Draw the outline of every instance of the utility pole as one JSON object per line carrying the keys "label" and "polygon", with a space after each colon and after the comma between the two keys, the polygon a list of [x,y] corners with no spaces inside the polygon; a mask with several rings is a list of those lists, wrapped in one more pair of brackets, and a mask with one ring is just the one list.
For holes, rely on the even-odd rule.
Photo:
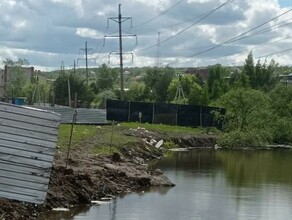
{"label": "utility pole", "polygon": [[[86,82],[88,86],[88,51],[92,51],[93,50],[92,48],[88,48],[87,45],[87,41],[85,41],[85,48],[82,48],[79,50],[84,51],[85,55],[86,70]],[[77,63],[79,59],[83,59],[82,58],[78,58]]]}
{"label": "utility pole", "polygon": [[73,107],[71,105],[71,86],[69,76],[67,81],[68,85],[68,103],[69,107]]}
{"label": "utility pole", "polygon": [[76,72],[76,63],[74,59],[73,70],[74,75]]}
{"label": "utility pole", "polygon": [[157,50],[157,54],[156,67],[158,68],[160,65],[160,32],[158,32],[158,37]]}
{"label": "utility pole", "polygon": [[[128,20],[129,20],[133,21],[131,17],[122,17],[121,12],[121,4],[119,4],[118,15],[118,17],[114,17],[108,18],[108,23],[109,25],[109,20],[111,20],[119,24],[119,34],[118,36],[112,35],[109,36],[105,35],[105,39],[107,37],[118,37],[119,39],[119,47],[120,73],[120,96],[121,94],[120,99],[123,100],[124,100],[124,86],[123,67],[123,36],[128,36],[126,37],[135,36],[136,38],[136,44],[137,42],[137,35],[133,35],[129,34],[126,35],[122,34],[122,23]],[[132,24],[132,22],[130,23]]]}
{"label": "utility pole", "polygon": [[60,73],[63,74],[65,73],[65,70],[64,61],[62,61],[61,66]]}

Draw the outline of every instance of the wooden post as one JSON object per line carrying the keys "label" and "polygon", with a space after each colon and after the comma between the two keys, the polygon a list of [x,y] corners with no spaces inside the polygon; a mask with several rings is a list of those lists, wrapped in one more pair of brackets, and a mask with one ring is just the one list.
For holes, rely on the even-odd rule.
{"label": "wooden post", "polygon": [[76,121],[77,113],[77,93],[75,93],[75,108],[72,120],[70,135],[68,146],[67,156],[66,161],[66,168],[67,168],[69,160],[70,151],[71,147],[71,144],[73,132],[74,125]]}

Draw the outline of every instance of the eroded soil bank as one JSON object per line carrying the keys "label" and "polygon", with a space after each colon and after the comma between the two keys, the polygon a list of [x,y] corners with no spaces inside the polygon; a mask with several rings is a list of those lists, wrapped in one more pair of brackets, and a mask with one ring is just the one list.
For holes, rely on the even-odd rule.
{"label": "eroded soil bank", "polygon": [[[119,153],[114,153],[109,156],[92,155],[86,148],[86,146],[81,146],[76,148],[72,151],[66,169],[66,153],[59,151],[56,154],[53,169],[52,169],[47,198],[43,205],[36,205],[18,202],[4,200],[0,200],[0,220],[7,220],[30,220],[37,219],[39,214],[57,207],[70,207],[80,204],[90,204],[92,200],[98,200],[103,197],[113,196],[124,193],[128,193],[136,191],[142,188],[154,186],[171,187],[175,185],[159,170],[148,170],[147,163],[149,160],[163,156],[162,152],[162,148],[158,149],[145,141],[145,138],[150,140],[153,136],[139,134],[139,137],[144,139],[126,146],[122,146]],[[215,140],[212,136],[193,137],[189,136],[185,137],[169,137],[165,136],[164,138],[170,140],[180,147],[211,147],[215,145]],[[161,140],[163,135],[159,134],[156,138]],[[138,134],[129,134],[133,136]]]}

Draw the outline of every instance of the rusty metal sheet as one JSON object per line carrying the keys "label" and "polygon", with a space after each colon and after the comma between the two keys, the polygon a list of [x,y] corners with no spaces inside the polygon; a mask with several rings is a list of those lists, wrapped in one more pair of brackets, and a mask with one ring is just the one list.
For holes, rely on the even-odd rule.
{"label": "rusty metal sheet", "polygon": [[54,157],[56,143],[58,136],[58,131],[61,118],[59,114],[49,111],[26,107],[18,106],[0,102],[0,197],[15,200],[39,204],[44,203],[48,189],[49,179]]}

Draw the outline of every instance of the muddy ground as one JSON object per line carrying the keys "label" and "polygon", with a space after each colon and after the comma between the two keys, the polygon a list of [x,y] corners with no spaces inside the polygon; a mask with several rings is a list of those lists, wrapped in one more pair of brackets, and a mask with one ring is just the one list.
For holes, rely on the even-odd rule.
{"label": "muddy ground", "polygon": [[155,138],[160,139],[167,138],[172,141],[179,147],[212,147],[215,143],[215,139],[210,136],[206,136],[196,137],[192,136],[182,137],[170,137],[159,134],[151,134],[151,137],[147,134],[139,132],[135,131],[130,131],[124,135],[138,135],[142,140],[121,147],[120,153],[114,153],[109,156],[93,155],[87,150],[86,143],[82,146],[76,148],[72,151],[66,169],[66,153],[57,150],[51,175],[47,197],[44,205],[36,205],[5,200],[0,200],[0,220],[32,220],[37,219],[40,213],[50,210],[57,207],[70,207],[80,204],[90,204],[92,200],[98,200],[103,197],[115,196],[124,193],[129,193],[147,187],[155,186],[170,187],[175,185],[159,170],[149,170],[146,163],[150,160],[159,158],[163,156],[161,148],[159,149],[145,142],[145,139]]}

